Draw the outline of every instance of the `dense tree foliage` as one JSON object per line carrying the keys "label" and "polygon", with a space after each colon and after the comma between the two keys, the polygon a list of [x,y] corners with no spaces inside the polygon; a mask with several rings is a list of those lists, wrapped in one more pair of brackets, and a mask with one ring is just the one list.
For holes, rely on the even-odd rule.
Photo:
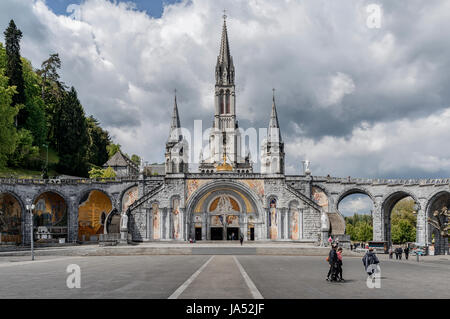
{"label": "dense tree foliage", "polygon": [[[40,70],[33,70],[31,63],[20,55],[20,42],[22,34],[12,19],[5,33],[5,48],[0,42],[0,169],[6,166],[43,171],[45,177],[47,171],[46,162],[39,153],[48,146],[59,161],[53,161],[54,168],[61,174],[73,175],[87,177],[90,169],[94,167],[98,169],[116,152],[120,149],[120,145],[112,143],[108,132],[100,127],[100,123],[92,116],[86,118],[84,110],[78,98],[75,88],[69,88],[61,81],[58,72],[62,64],[60,57],[57,53],[50,54],[49,58],[42,62]],[[112,169],[102,170],[102,177],[113,177]],[[134,155],[134,160],[139,160],[138,156]]]}
{"label": "dense tree foliage", "polygon": [[351,240],[354,241],[366,242],[372,240],[373,236],[373,223],[371,215],[359,214],[355,213],[353,216],[345,217],[346,225],[346,232],[350,237]]}
{"label": "dense tree foliage", "polygon": [[92,116],[87,118],[88,133],[89,139],[88,155],[87,153],[89,163],[98,166],[102,166],[109,159],[107,147],[111,144],[111,140],[108,132],[100,127],[100,123]]}
{"label": "dense tree foliage", "polygon": [[[416,216],[414,213],[414,200],[409,197],[398,202],[391,211],[391,239],[394,244],[403,244],[407,242],[415,242],[416,238]],[[346,233],[350,236],[352,241],[361,241],[366,242],[372,240],[373,224],[372,217],[371,215],[355,214],[353,216],[345,217],[346,225]]]}
{"label": "dense tree foliage", "polygon": [[116,177],[116,173],[115,172],[111,167],[107,167],[106,169],[102,169],[93,167],[89,172],[89,177],[92,178],[112,178]]}
{"label": "dense tree foliage", "polygon": [[397,203],[392,210],[391,215],[391,230],[392,242],[395,244],[403,244],[407,242],[415,242],[416,238],[416,226],[417,218],[414,212],[414,207],[415,201],[411,198],[405,198]]}
{"label": "dense tree foliage", "polygon": [[60,155],[60,160],[58,165],[59,169],[71,175],[80,176],[87,176],[88,171],[87,162],[87,152],[89,139],[87,125],[83,108],[77,96],[76,90],[72,87],[69,92],[66,92],[58,115],[58,120],[56,128],[57,150]]}
{"label": "dense tree foliage", "polygon": [[[25,85],[23,76],[22,63],[20,52],[20,41],[22,37],[22,32],[16,27],[15,23],[12,19],[4,33],[6,52],[6,70],[5,74],[9,80],[9,85],[16,87],[16,94],[12,98],[12,106],[20,105],[25,103]],[[25,122],[25,117],[26,115],[24,110],[19,111],[17,123],[22,126]]]}
{"label": "dense tree foliage", "polygon": [[[16,92],[14,88],[8,85],[8,81],[7,77],[3,76],[0,71],[0,141],[0,167],[5,166],[9,157],[14,151],[16,147],[17,138],[17,134],[14,125],[14,119],[18,112],[18,107],[11,107],[12,98]],[[0,52],[2,48],[0,43]]]}
{"label": "dense tree foliage", "polygon": [[120,151],[121,147],[121,145],[120,144],[116,144],[112,143],[108,145],[107,148],[109,158],[111,158],[116,152]]}

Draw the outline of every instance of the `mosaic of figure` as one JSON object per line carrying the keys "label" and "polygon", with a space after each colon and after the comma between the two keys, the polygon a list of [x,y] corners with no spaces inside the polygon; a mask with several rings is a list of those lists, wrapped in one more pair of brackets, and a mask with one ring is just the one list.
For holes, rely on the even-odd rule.
{"label": "mosaic of figure", "polygon": [[172,204],[173,210],[173,238],[175,239],[179,239],[180,237],[180,220],[179,222],[180,216],[180,209],[179,211],[180,200],[176,198],[177,199],[173,199],[173,206]]}
{"label": "mosaic of figure", "polygon": [[274,239],[273,240],[277,239],[278,235],[277,213],[276,202],[275,198],[274,200],[273,198],[270,202],[270,214],[269,219],[270,235],[270,239]]}
{"label": "mosaic of figure", "polygon": [[219,215],[215,215],[211,217],[211,226],[216,227],[223,227],[223,217]]}
{"label": "mosaic of figure", "polygon": [[226,219],[227,221],[227,225],[230,227],[239,227],[239,216],[235,215],[228,215]]}
{"label": "mosaic of figure", "polygon": [[153,203],[152,205],[153,219],[153,239],[157,239],[156,240],[160,239],[160,216],[159,207],[157,203]]}
{"label": "mosaic of figure", "polygon": [[322,207],[325,212],[328,212],[328,207],[329,203],[328,202],[328,198],[326,194],[321,189],[316,187],[312,187],[312,196],[314,200],[318,205]]}
{"label": "mosaic of figure", "polygon": [[123,197],[122,202],[122,211],[126,211],[128,208],[130,206],[137,200],[138,196],[138,187],[136,186],[137,187],[133,187],[126,191]]}
{"label": "mosaic of figure", "polygon": [[59,226],[66,227],[67,223],[66,204],[63,198],[59,195],[51,192],[41,194],[36,200],[35,203],[36,207],[34,211],[33,221],[34,227],[45,226],[49,227],[54,226]]}
{"label": "mosaic of figure", "polygon": [[96,236],[105,232],[104,227],[104,222],[107,215],[112,211],[112,203],[108,196],[102,192],[97,190],[93,190],[88,193],[80,200],[80,204],[78,210],[78,239],[82,241],[86,241],[91,239],[91,236]]}
{"label": "mosaic of figure", "polygon": [[21,243],[21,208],[19,203],[12,195],[8,194],[0,194],[0,226],[1,242],[10,242]]}
{"label": "mosaic of figure", "polygon": [[294,240],[299,240],[299,228],[300,224],[299,219],[299,213],[297,205],[293,205],[291,208],[291,216],[292,220],[291,225],[291,239]]}

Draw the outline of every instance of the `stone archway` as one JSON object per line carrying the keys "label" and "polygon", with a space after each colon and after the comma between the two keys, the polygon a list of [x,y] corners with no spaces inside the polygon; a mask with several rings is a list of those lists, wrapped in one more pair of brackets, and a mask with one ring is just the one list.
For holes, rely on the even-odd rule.
{"label": "stone archway", "polygon": [[[383,223],[383,240],[387,242],[390,245],[392,245],[392,224],[391,219],[392,211],[397,204],[402,200],[409,197],[413,199],[415,204],[418,204],[418,201],[414,195],[410,193],[403,190],[398,190],[400,191],[395,191],[387,195],[383,201],[381,206],[381,210]],[[415,226],[417,230],[417,226],[418,220],[416,220],[416,224]]]}
{"label": "stone archway", "polygon": [[[437,229],[427,222],[427,227],[426,225],[427,233],[427,243],[431,244],[434,248],[434,254],[438,255],[445,254],[449,249],[448,238],[443,237]],[[450,192],[446,191],[442,191],[433,195],[428,202],[426,210],[426,214],[427,218],[433,218],[433,213],[437,210],[439,210],[445,207],[450,208]]]}
{"label": "stone archway", "polygon": [[256,240],[262,238],[263,230],[263,208],[257,196],[253,193],[251,189],[242,183],[231,181],[214,181],[203,185],[192,194],[189,199],[186,206],[187,226],[188,231],[187,238],[199,238],[200,234],[203,240],[211,240],[213,232],[218,234],[219,230],[211,229],[221,227],[222,233],[222,238],[226,239],[234,233],[236,239],[236,229],[228,230],[228,228],[238,228],[244,239],[252,238]]}
{"label": "stone archway", "polygon": [[19,199],[13,193],[5,192],[0,194],[0,244],[18,244],[22,243],[23,229],[23,206]]}
{"label": "stone archway", "polygon": [[35,206],[33,213],[33,230],[34,238],[38,241],[55,241],[61,238],[67,239],[68,235],[68,207],[66,199],[58,191],[50,190],[41,193],[37,196],[35,198],[33,202]]}
{"label": "stone archway", "polygon": [[100,190],[94,189],[85,192],[78,203],[78,241],[98,241],[100,234],[105,233],[105,227],[107,218],[113,209],[113,205],[111,200],[107,194]]}

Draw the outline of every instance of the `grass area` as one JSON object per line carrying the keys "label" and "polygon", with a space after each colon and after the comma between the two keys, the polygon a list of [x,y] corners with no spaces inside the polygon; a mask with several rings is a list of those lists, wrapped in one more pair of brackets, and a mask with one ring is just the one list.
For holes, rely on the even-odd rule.
{"label": "grass area", "polygon": [[[56,164],[59,162],[59,158],[58,153],[54,150],[50,148],[49,148],[48,152],[48,156],[49,166]],[[47,151],[45,147],[41,147],[40,150],[40,158],[44,161],[46,161]]]}
{"label": "grass area", "polygon": [[[33,170],[21,168],[3,167],[5,168],[0,168],[0,177],[7,178],[18,178],[23,179],[38,178],[42,178],[42,172],[39,170]],[[57,171],[52,168],[59,162],[59,157],[57,152],[49,147],[48,154],[49,176],[53,176],[60,175]],[[39,156],[43,161],[45,163],[47,155],[47,150],[44,146],[40,148]]]}
{"label": "grass area", "polygon": [[[6,167],[4,168],[0,168],[0,177],[7,178],[12,178],[10,177],[23,179],[32,178],[40,178],[42,177],[42,173],[41,171],[31,170],[20,168],[14,168]],[[55,170],[49,170],[49,175],[52,176],[59,175]]]}

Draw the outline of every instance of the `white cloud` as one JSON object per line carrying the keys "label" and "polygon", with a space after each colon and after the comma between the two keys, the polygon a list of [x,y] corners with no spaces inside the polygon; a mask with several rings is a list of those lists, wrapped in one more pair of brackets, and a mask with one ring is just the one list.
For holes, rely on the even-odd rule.
{"label": "white cloud", "polygon": [[339,204],[338,210],[345,216],[351,216],[356,213],[361,214],[369,214],[373,207],[373,203],[369,196],[360,194],[354,194],[346,197],[342,200]]}
{"label": "white cloud", "polygon": [[330,106],[336,104],[340,104],[345,95],[353,93],[355,89],[355,85],[352,78],[348,75],[340,72],[338,72],[334,75],[329,77],[328,80],[329,84],[328,91],[325,97],[321,103],[325,106]]}
{"label": "white cloud", "polygon": [[[442,111],[437,112],[427,117],[414,120],[405,119],[371,125],[365,123],[354,129],[349,137],[339,137],[327,136],[317,141],[307,138],[296,138],[287,146],[287,152],[296,156],[297,162],[306,157],[312,162],[312,173],[324,176],[328,174],[343,176],[351,175],[354,171],[359,172],[361,177],[382,176],[389,176],[398,177],[403,175],[407,172],[413,172],[424,177],[450,171],[450,149],[442,146],[447,144],[450,133],[450,107]],[[334,171],[328,171],[332,167]]]}
{"label": "white cloud", "polygon": [[382,1],[383,11],[382,28],[367,29],[366,0],[353,0],[345,2],[289,1],[193,0],[165,6],[163,17],[156,19],[134,9],[134,5],[103,0],[85,0],[74,12],[73,18],[55,15],[42,0],[2,0],[0,4],[0,26],[3,30],[12,17],[23,32],[22,53],[36,67],[52,53],[58,52],[63,62],[62,80],[76,88],[87,113],[95,115],[127,153],[137,153],[151,162],[163,161],[165,141],[168,135],[173,99],[173,89],[177,87],[180,116],[183,127],[193,128],[194,119],[202,119],[204,128],[209,127],[213,117],[214,68],[219,48],[223,8],[227,8],[230,43],[236,69],[237,114],[241,128],[267,126],[270,114],[272,87],[276,88],[278,113],[286,146],[288,173],[299,173],[301,160],[307,157],[311,160],[314,174],[376,177],[391,174],[395,176],[440,175],[450,173],[449,155],[446,138],[449,133],[446,123],[450,96],[450,42],[444,41],[436,30],[445,30],[450,28],[450,2],[444,0],[424,3],[414,2],[406,8],[391,1]]}

